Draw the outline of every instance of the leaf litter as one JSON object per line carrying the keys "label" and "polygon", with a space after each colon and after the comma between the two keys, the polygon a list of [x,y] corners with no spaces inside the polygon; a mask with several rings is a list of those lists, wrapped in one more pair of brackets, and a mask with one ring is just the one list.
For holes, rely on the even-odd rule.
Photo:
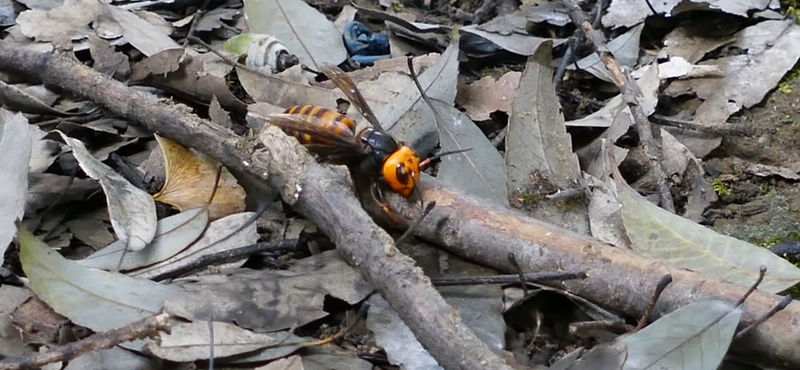
{"label": "leaf litter", "polygon": [[[536,216],[634,251],[746,286],[763,263],[769,268],[762,290],[779,292],[799,281],[797,268],[765,250],[701,226],[727,197],[707,159],[722,141],[722,135],[670,127],[654,129],[681,216],[665,212],[637,193],[648,193],[652,179],[635,174],[636,145],[623,144],[635,127],[628,101],[607,84],[610,75],[594,52],[580,48],[564,81],[549,81],[572,32],[563,28],[569,21],[563,4],[527,1],[477,21],[479,12],[463,4],[451,21],[414,8],[369,10],[358,6],[330,9],[318,2],[291,0],[217,4],[194,15],[171,3],[124,6],[81,1],[62,3],[25,1],[28,10],[15,10],[16,22],[1,42],[39,49],[75,50],[79,58],[102,73],[154,91],[211,117],[214,122],[238,133],[260,126],[257,119],[301,103],[336,109],[345,96],[330,84],[309,78],[324,62],[348,67],[340,30],[353,19],[387,22],[375,27],[388,33],[393,56],[430,53],[414,59],[421,86],[433,100],[440,123],[420,97],[401,58],[378,61],[375,67],[349,72],[383,124],[421,153],[471,148],[470,152],[443,158],[435,174],[450,186],[499,204],[514,204],[514,189],[553,181],[553,194],[573,189],[587,198],[568,207],[549,198],[537,199],[536,207],[552,201],[558,206]],[[307,253],[267,251],[160,285],[146,280],[166,276],[212,256],[267,240],[296,239],[311,251],[327,243],[307,222],[284,215],[281,206],[255,224],[252,212],[245,212],[245,198],[257,197],[250,187],[241,188],[226,169],[208,218],[192,216],[208,199],[217,163],[185,148],[166,143],[166,182],[144,159],[160,160],[152,135],[124,118],[93,111],[94,105],[67,95],[21,84],[0,72],[6,107],[26,113],[31,160],[17,162],[16,174],[28,173],[4,198],[23,211],[5,213],[16,219],[0,223],[0,231],[24,214],[24,223],[48,244],[20,230],[20,258],[32,292],[72,322],[100,332],[162,309],[194,321],[181,323],[159,346],[152,342],[138,355],[113,348],[71,361],[68,367],[125,357],[138,367],[154,357],[185,363],[208,359],[208,321],[214,319],[220,361],[240,364],[279,359],[296,352],[297,346],[262,348],[286,333],[255,333],[311,327],[334,317],[326,307],[330,299],[361,305],[371,290],[355,271],[331,251],[306,258]],[[799,28],[790,20],[777,20],[773,1],[710,4],[704,15],[718,19],[720,27],[712,32],[693,20],[697,13],[676,6],[677,2],[654,4],[658,12],[667,12],[680,21],[656,35],[648,25],[653,13],[642,3],[614,0],[602,17],[609,49],[637,81],[644,113],[714,128],[741,119],[742,110],[755,107],[778,85],[800,57],[792,43]],[[233,35],[233,27],[274,37],[304,64],[281,72],[264,69],[258,74],[230,64],[201,46],[181,47],[182,36],[193,32],[216,48]],[[778,189],[799,179],[796,162],[754,158],[736,172],[740,180],[769,182]],[[690,351],[690,340],[675,344],[663,337],[668,327],[678,327],[668,315],[650,327],[659,349],[681,351],[694,361],[713,364],[727,352],[729,337],[697,337],[714,350],[701,355]],[[381,311],[374,307],[368,316],[378,343],[393,362],[424,361],[433,369],[438,367],[421,347],[406,360],[386,340],[402,330],[374,325]],[[504,318],[490,309],[500,298],[488,295],[485,300],[465,299],[457,304],[487,323]],[[620,341],[605,354],[627,353],[626,369],[650,358],[632,342]],[[133,215],[140,207],[120,206],[119,188],[138,195],[146,217]],[[485,341],[501,350],[505,325],[493,325]],[[185,212],[159,211],[159,221],[150,205],[155,197]],[[0,330],[25,323],[26,315],[9,325],[9,310],[1,309]],[[311,363],[312,354],[303,352],[279,367]],[[122,268],[129,276],[81,267],[90,260],[106,269]],[[607,178],[618,165],[633,188]],[[16,355],[29,350],[12,335],[7,349]],[[255,270],[250,266],[259,259],[288,270]],[[70,175],[76,164],[67,147],[90,178]],[[363,127],[367,126],[351,103],[347,112]],[[683,308],[710,312],[720,311],[703,303]],[[460,21],[458,43],[446,37]],[[59,129],[66,146],[53,139],[52,128]],[[272,204],[274,193],[266,192],[260,204]],[[507,123],[500,112],[509,114],[505,138],[497,133]],[[535,332],[531,324],[513,322],[524,331]],[[36,303],[14,305],[37,313]],[[78,263],[61,258],[60,253],[78,260],[94,254]],[[120,261],[128,239],[135,242]],[[737,319],[718,327],[728,332]],[[142,341],[125,347],[142,349]],[[285,335],[298,343],[306,338]],[[519,359],[532,353],[516,351]],[[684,320],[692,315],[677,310]]]}

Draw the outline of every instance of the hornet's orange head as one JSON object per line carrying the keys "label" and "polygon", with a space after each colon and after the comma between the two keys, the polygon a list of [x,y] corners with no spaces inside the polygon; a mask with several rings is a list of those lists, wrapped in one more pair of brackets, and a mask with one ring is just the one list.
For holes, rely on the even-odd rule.
{"label": "hornet's orange head", "polygon": [[396,192],[407,198],[413,190],[417,181],[419,180],[420,172],[420,159],[410,147],[403,145],[396,151],[388,156],[383,164],[382,171],[382,175],[385,182]]}

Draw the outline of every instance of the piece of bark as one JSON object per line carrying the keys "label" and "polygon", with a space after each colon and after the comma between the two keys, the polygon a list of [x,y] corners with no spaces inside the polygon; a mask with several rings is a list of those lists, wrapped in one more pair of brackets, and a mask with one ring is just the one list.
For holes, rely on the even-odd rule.
{"label": "piece of bark", "polygon": [[294,140],[275,127],[270,127],[261,134],[259,143],[236,136],[230,131],[176,107],[163,104],[153,95],[131,89],[69,58],[37,53],[12,47],[2,47],[0,51],[0,69],[18,71],[41,78],[45,83],[55,85],[96,102],[106,109],[136,122],[161,135],[218,159],[230,170],[250,173],[280,191],[284,200],[318,226],[334,241],[345,259],[355,266],[395,309],[420,342],[444,369],[512,369],[487,347],[461,320],[457,312],[448,305],[410,258],[397,253],[393,257],[386,254],[387,247],[393,247],[393,240],[370,219],[349,188],[345,179],[330,169],[321,166]]}

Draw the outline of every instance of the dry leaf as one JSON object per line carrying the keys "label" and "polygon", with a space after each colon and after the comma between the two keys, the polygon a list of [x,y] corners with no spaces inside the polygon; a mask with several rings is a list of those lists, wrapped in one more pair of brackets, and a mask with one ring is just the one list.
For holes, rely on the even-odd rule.
{"label": "dry leaf", "polygon": [[3,256],[15,233],[14,222],[23,217],[26,192],[28,185],[28,164],[30,160],[32,149],[31,135],[26,118],[20,113],[14,114],[4,109],[0,108],[0,163],[0,176],[4,183],[0,192],[0,247],[0,264],[3,260]]}
{"label": "dry leaf", "polygon": [[[218,164],[214,159],[188,149],[170,140],[156,135],[157,140],[161,148],[165,160],[166,180],[162,190],[152,197],[157,201],[171,205],[181,211],[203,207],[208,201],[214,186]],[[210,220],[215,220],[244,210],[246,193],[229,171],[223,167],[216,193],[208,209]]]}
{"label": "dry leaf", "polygon": [[56,131],[72,149],[74,156],[86,174],[95,179],[99,180],[106,196],[111,223],[119,240],[123,240],[129,251],[138,251],[148,245],[156,234],[157,220],[155,205],[149,194],[137,188],[108,166],[90,154],[82,142],[72,138],[60,131]]}
{"label": "dry leaf", "polygon": [[521,76],[521,72],[512,71],[505,74],[497,80],[491,76],[487,76],[469,85],[459,81],[458,86],[458,93],[455,102],[466,110],[467,115],[474,121],[483,121],[491,119],[490,114],[496,111],[509,113],[511,109],[511,102],[514,100]]}
{"label": "dry leaf", "polygon": [[[160,311],[164,300],[180,295],[182,291],[179,287],[159,284],[147,280],[131,278],[123,275],[84,267],[63,257],[34,236],[24,228],[18,227],[20,247],[20,261],[34,293],[57,312],[68,318],[73,322],[99,332],[120,327],[152,315]],[[126,344],[126,348],[136,348],[144,344],[139,341]]]}
{"label": "dry leaf", "polygon": [[619,199],[623,205],[622,212],[624,223],[631,241],[632,249],[640,254],[657,260],[671,263],[679,267],[705,274],[714,278],[724,280],[744,286],[751,286],[758,277],[761,265],[768,267],[766,276],[759,286],[760,290],[773,293],[778,293],[800,282],[800,269],[766,249],[754,245],[714,231],[687,219],[664,210],[644,198],[622,181],[617,181]]}

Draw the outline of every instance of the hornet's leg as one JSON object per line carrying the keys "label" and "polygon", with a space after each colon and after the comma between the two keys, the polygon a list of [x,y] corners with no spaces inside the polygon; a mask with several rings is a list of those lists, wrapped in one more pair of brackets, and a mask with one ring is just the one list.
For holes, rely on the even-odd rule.
{"label": "hornet's leg", "polygon": [[389,205],[383,202],[383,198],[382,193],[380,189],[378,181],[373,181],[371,185],[371,194],[373,198],[382,210],[389,218],[393,223],[402,225],[404,222],[401,216],[389,207]]}

